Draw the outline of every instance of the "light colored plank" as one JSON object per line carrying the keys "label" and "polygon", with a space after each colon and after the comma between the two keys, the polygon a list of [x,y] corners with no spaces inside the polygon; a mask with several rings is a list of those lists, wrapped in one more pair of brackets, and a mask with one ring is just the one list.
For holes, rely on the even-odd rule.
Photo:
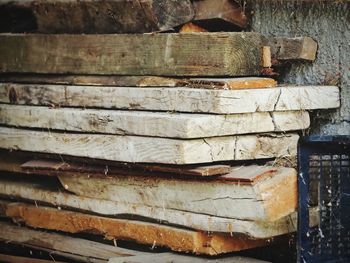
{"label": "light colored plank", "polygon": [[187,82],[189,82],[186,86],[194,88],[205,88],[209,89],[210,88],[215,89],[219,88],[226,89],[248,89],[267,88],[276,87],[278,82],[271,78],[251,77],[247,77],[245,78],[192,78]]}
{"label": "light colored plank", "polygon": [[275,221],[290,214],[296,210],[297,198],[297,180],[296,171],[291,168],[281,168],[269,173],[267,178],[265,176],[253,185],[241,185],[234,181],[218,179],[216,180],[198,180],[149,177],[122,176],[116,177],[94,178],[81,175],[71,176],[58,176],[64,188],[78,195],[93,198],[104,199],[118,202],[172,209],[216,216],[246,220],[265,221]]}
{"label": "light colored plank", "polygon": [[[50,0],[43,1],[37,0],[14,0],[0,0],[0,11],[4,12],[18,19],[13,19],[3,20],[2,27],[3,32],[28,32],[51,33],[68,33],[72,34],[93,33],[103,34],[114,33],[141,33],[172,29],[174,27],[190,21],[194,15],[194,11],[190,0],[163,0],[163,2],[147,0],[140,1],[132,0],[113,0],[97,1],[87,0],[83,1],[67,0],[62,1]],[[26,16],[19,16],[25,12]]]}
{"label": "light colored plank", "polygon": [[215,255],[268,245],[269,240],[263,239],[249,239],[244,236],[234,236],[213,233],[209,235],[201,232],[172,227],[158,224],[132,220],[124,220],[98,216],[45,207],[30,205],[22,203],[3,203],[4,211],[5,215],[17,221],[25,222],[26,225],[38,228],[42,228],[52,230],[57,230],[72,233],[79,233],[84,232],[94,234],[103,235],[106,239],[127,240],[134,241],[138,243],[154,246],[167,247],[174,251],[187,252],[210,255]]}
{"label": "light colored plank", "polygon": [[261,35],[257,33],[247,32],[242,33],[235,32],[231,33],[206,33],[178,34],[174,33],[154,34],[120,34],[98,35],[55,35],[33,34],[0,34],[0,72],[37,73],[48,73],[57,74],[61,73],[111,75],[109,74],[124,75],[149,75],[172,76],[242,76],[259,75],[261,68],[261,53],[262,42]]}
{"label": "light colored plank", "polygon": [[[297,218],[296,213],[292,214],[274,222],[268,222],[244,220],[240,220],[232,218],[217,217],[203,214],[198,214],[174,209],[160,208],[153,206],[146,206],[85,197],[61,191],[51,190],[41,184],[26,182],[17,182],[6,180],[1,177],[0,184],[0,194],[6,196],[18,198],[22,200],[29,200],[32,202],[50,204],[59,207],[65,207],[102,215],[117,217],[121,215],[136,215],[155,220],[161,223],[164,223],[183,226],[194,229],[212,232],[241,233],[256,238],[268,238],[296,231],[296,222]],[[33,177],[32,181],[35,181]]]}
{"label": "light colored plank", "polygon": [[[101,262],[106,261],[111,257],[139,255],[143,254],[143,252],[139,252],[122,248],[115,247],[111,245],[107,245],[100,243],[79,238],[75,238],[60,234],[45,232],[29,229],[25,227],[20,227],[4,222],[0,222],[0,239],[10,242],[27,246],[33,246],[39,249],[44,248],[52,250],[54,255],[56,251],[66,253],[65,256],[69,256],[69,254],[78,255],[85,258],[86,261],[87,257],[91,262]],[[1,213],[6,215],[9,203],[0,200],[0,205],[2,209]]]}
{"label": "light colored plank", "polygon": [[340,106],[339,88],[334,86],[313,86],[287,87],[241,90],[220,90],[177,88],[146,88],[75,86],[23,84],[2,83],[0,86],[0,102],[7,103],[34,105],[54,105],[79,107],[110,108],[142,110],[197,112],[227,114],[275,111],[307,110],[318,109],[336,108]]}
{"label": "light colored plank", "polygon": [[247,26],[248,20],[243,9],[241,5],[233,1],[227,0],[218,0],[214,1],[210,0],[202,0],[198,1],[193,1],[193,6],[195,11],[195,15],[194,20],[220,19],[238,26],[244,28]]}
{"label": "light colored plank", "polygon": [[259,159],[296,155],[296,148],[299,135],[294,134],[270,134],[216,137],[204,139],[182,140],[164,138],[131,136],[106,135],[96,134],[78,134],[74,133],[70,134],[53,132],[45,132],[12,128],[0,127],[0,148],[48,153],[94,158],[114,161],[129,162],[161,163],[176,164],[186,164],[203,163],[226,160],[236,160]]}
{"label": "light colored plank", "polygon": [[96,110],[92,109],[54,108],[43,107],[11,105],[0,104],[0,124],[18,127],[41,128],[51,130],[71,131],[80,132],[112,134],[123,135],[134,135],[151,136],[169,138],[202,138],[220,136],[267,132],[273,132],[299,130],[308,128],[310,123],[309,114],[304,111],[242,114],[226,115],[192,114],[133,111]]}

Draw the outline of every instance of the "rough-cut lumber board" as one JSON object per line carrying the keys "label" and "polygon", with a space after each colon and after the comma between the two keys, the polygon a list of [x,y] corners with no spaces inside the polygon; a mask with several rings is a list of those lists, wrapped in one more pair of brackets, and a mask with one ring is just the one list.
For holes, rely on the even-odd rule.
{"label": "rough-cut lumber board", "polygon": [[188,252],[211,255],[215,255],[267,245],[271,241],[264,239],[250,239],[245,236],[239,235],[210,234],[152,223],[132,220],[123,220],[104,217],[46,207],[17,203],[9,203],[1,202],[5,216],[12,218],[17,222],[23,222],[28,226],[53,230],[57,230],[72,233],[89,233],[103,235],[106,239],[129,240],[148,245],[155,246],[167,247],[175,251]]}
{"label": "rough-cut lumber board", "polygon": [[[10,255],[0,254],[0,262],[13,263],[53,263],[52,258],[51,260],[47,260],[35,258],[23,257],[16,256]],[[56,263],[64,263],[66,262],[60,261],[55,261],[57,260],[53,261]]]}
{"label": "rough-cut lumber board", "polygon": [[196,180],[173,178],[144,177],[126,176],[98,178],[93,178],[79,175],[73,176],[58,176],[64,188],[78,195],[93,198],[104,199],[119,202],[148,206],[173,209],[216,216],[247,220],[266,221],[275,221],[294,212],[296,208],[297,198],[297,191],[296,184],[297,178],[295,169],[289,168],[280,168],[275,171],[270,172],[268,177],[265,176],[253,185],[244,185],[238,184],[234,181],[230,182],[229,175],[226,175],[227,180],[218,179],[216,180]]}
{"label": "rough-cut lumber board", "polygon": [[246,27],[248,20],[241,6],[237,3],[233,1],[227,0],[198,0],[193,2],[193,6],[195,11],[195,15],[194,20],[218,19],[221,19],[225,21],[236,25],[242,27]]}
{"label": "rough-cut lumber board", "polygon": [[149,110],[216,113],[223,114],[250,113],[254,112],[277,111],[304,110],[336,108],[340,106],[340,101],[339,88],[334,86],[315,86],[287,87],[256,89],[234,90],[220,90],[177,88],[143,88],[79,86],[43,85],[2,83],[0,86],[0,102],[33,105],[52,105],[82,107],[130,109],[139,110]]}
{"label": "rough-cut lumber board", "polygon": [[51,130],[82,132],[124,135],[132,135],[151,136],[169,138],[204,138],[218,136],[245,134],[267,132],[274,132],[300,130],[308,128],[310,123],[309,114],[304,111],[281,112],[269,113],[253,113],[226,115],[192,114],[180,113],[145,112],[146,111],[120,111],[85,109],[37,107],[31,106],[16,106],[0,104],[0,124],[11,126],[27,128],[41,128]]}
{"label": "rough-cut lumber board", "polygon": [[225,263],[233,263],[231,262],[238,263],[268,263],[267,261],[263,261],[252,258],[243,257],[239,256],[233,256],[231,255],[227,257],[221,258],[223,257],[213,259],[196,256],[186,255],[181,255],[173,253],[167,253],[155,254],[150,255],[145,255],[128,257],[120,258],[113,258],[109,259],[108,263]]}
{"label": "rough-cut lumber board", "polygon": [[262,40],[260,34],[248,32],[241,33],[235,32],[233,33],[213,33],[173,34],[169,33],[159,34],[82,35],[5,34],[0,34],[0,72],[37,73],[55,73],[90,74],[107,75],[111,74],[128,75],[154,75],[177,76],[241,76],[258,75],[261,69],[262,51]]}
{"label": "rough-cut lumber board", "polygon": [[[61,234],[45,232],[29,229],[25,227],[20,227],[4,222],[0,222],[0,239],[13,243],[20,244],[25,246],[34,247],[39,249],[44,248],[52,250],[53,255],[64,252],[67,257],[71,255],[75,260],[77,255],[78,256],[82,257],[90,262],[101,262],[106,261],[111,257],[139,255],[146,254],[145,253],[103,244],[83,239],[70,237]],[[2,209],[1,214],[6,214],[7,207],[11,204],[1,200],[0,205]]]}
{"label": "rough-cut lumber board", "polygon": [[181,166],[177,165],[140,164],[134,163],[100,162],[89,159],[89,163],[85,159],[73,160],[64,155],[64,161],[62,156],[56,156],[34,153],[36,154],[31,153],[15,151],[0,150],[0,170],[9,172],[33,174],[38,173],[50,176],[56,176],[62,172],[83,172],[91,176],[98,176],[128,174],[133,174],[152,175],[153,174],[169,176],[167,175],[196,176],[214,176],[226,174],[231,171],[231,166],[227,165],[204,165],[200,166],[196,165],[185,165]]}
{"label": "rough-cut lumber board", "polygon": [[257,77],[231,78],[182,78],[154,76],[113,76],[91,75],[73,75],[31,74],[21,74],[12,73],[8,74],[0,74],[0,82],[7,82],[31,84],[53,84],[99,86],[131,87],[180,87],[185,86],[189,88],[216,89],[236,89],[259,88],[275,87],[277,83],[274,79]]}
{"label": "rough-cut lumber board", "polygon": [[318,46],[316,41],[309,37],[298,37],[292,38],[278,37],[273,38],[268,38],[264,41],[266,45],[271,47],[271,53],[273,61],[279,60],[283,61],[284,60],[302,60],[315,61],[316,57]]}
{"label": "rough-cut lumber board", "polygon": [[299,136],[296,134],[269,134],[236,136],[216,137],[211,138],[186,140],[150,137],[109,135],[97,134],[78,134],[74,133],[70,134],[54,132],[36,131],[12,128],[0,127],[0,148],[47,153],[60,154],[101,159],[113,161],[130,162],[158,163],[177,164],[187,164],[204,163],[227,160],[241,160],[262,159],[294,155],[296,155],[296,147]]}
{"label": "rough-cut lumber board", "polygon": [[[156,220],[157,222],[183,226],[194,229],[212,232],[241,233],[256,238],[268,238],[296,231],[296,211],[292,214],[274,222],[266,222],[243,220],[206,215],[171,209],[161,208],[150,206],[145,206],[84,197],[60,191],[49,189],[41,183],[27,182],[22,181],[18,182],[7,180],[1,178],[0,183],[0,195],[15,198],[21,200],[28,200],[32,202],[48,204],[59,207],[64,207],[97,214],[116,217],[120,216],[131,215]],[[32,181],[35,181],[33,177]]]}
{"label": "rough-cut lumber board", "polygon": [[61,1],[51,0],[47,1],[33,0],[20,1],[18,0],[0,0],[0,13],[2,17],[2,21],[0,29],[1,32],[27,32],[54,33],[96,33],[100,34],[107,33],[140,33],[167,30],[187,22],[193,18],[194,11],[190,0],[169,0],[157,1],[145,0],[141,1],[117,0],[97,1],[89,0],[81,1],[67,0]]}

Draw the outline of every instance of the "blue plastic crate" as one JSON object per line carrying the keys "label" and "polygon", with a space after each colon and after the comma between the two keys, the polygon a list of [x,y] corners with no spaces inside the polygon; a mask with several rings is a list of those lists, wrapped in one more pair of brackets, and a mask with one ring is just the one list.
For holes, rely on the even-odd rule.
{"label": "blue plastic crate", "polygon": [[[298,204],[298,262],[350,262],[350,175],[349,171],[350,141],[350,136],[311,136],[300,139],[298,150],[298,164],[299,168],[298,189],[299,193]],[[309,224],[314,221],[309,216],[309,208],[316,208],[316,225],[312,226]]]}

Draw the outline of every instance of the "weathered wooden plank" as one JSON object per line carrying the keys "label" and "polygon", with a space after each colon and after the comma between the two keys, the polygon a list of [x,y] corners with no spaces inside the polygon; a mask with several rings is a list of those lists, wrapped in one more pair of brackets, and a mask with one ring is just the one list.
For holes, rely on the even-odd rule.
{"label": "weathered wooden plank", "polygon": [[[51,260],[47,260],[35,258],[23,257],[16,256],[10,255],[0,254],[0,260],[1,262],[12,263],[53,263],[52,258]],[[54,260],[56,261],[53,261],[56,263],[64,263],[66,262]]]}
{"label": "weathered wooden plank", "polygon": [[0,127],[0,148],[47,153],[61,154],[75,156],[101,159],[113,161],[130,162],[158,163],[177,164],[187,164],[204,163],[227,160],[239,160],[260,159],[296,155],[296,147],[299,136],[296,134],[268,134],[216,137],[201,139],[184,140],[152,137],[108,135],[96,134],[80,134],[74,133],[70,134],[47,131],[49,132]]}
{"label": "weathered wooden plank", "polygon": [[88,75],[65,75],[43,74],[21,74],[11,73],[9,74],[0,74],[0,82],[8,82],[30,84],[52,84],[98,86],[130,87],[182,87],[208,89],[236,89],[259,88],[275,87],[277,83],[274,79],[258,77],[232,78],[180,78],[172,77],[150,76],[118,76]]}
{"label": "weathered wooden plank", "polygon": [[96,1],[91,0],[79,1],[70,0],[60,1],[51,0],[47,1],[33,0],[20,1],[6,0],[0,0],[0,13],[2,17],[0,32],[28,32],[51,33],[96,33],[100,34],[109,33],[140,33],[167,30],[192,20],[194,11],[190,0],[172,0],[154,1],[148,0],[140,1],[118,0]]}
{"label": "weathered wooden plank", "polygon": [[220,19],[230,23],[234,24],[243,28],[247,26],[248,20],[241,6],[237,3],[233,1],[227,0],[202,0],[198,1],[193,1],[193,6],[195,11],[195,15],[194,20]]}
{"label": "weathered wooden plank", "polygon": [[[0,222],[0,239],[10,242],[26,246],[35,247],[39,249],[43,248],[50,249],[53,255],[60,252],[64,252],[67,257],[71,256],[76,259],[74,255],[78,255],[91,262],[103,262],[112,257],[125,256],[140,255],[145,253],[117,247],[79,238],[75,238],[60,234],[54,233],[44,232],[23,227],[16,226],[5,222]],[[0,205],[2,209],[1,214],[5,216],[10,203],[0,201]]]}
{"label": "weathered wooden plank", "polygon": [[127,163],[123,163],[93,160],[89,159],[88,162],[84,159],[74,160],[66,156],[55,156],[42,154],[13,151],[0,150],[0,170],[10,172],[32,174],[36,173],[51,176],[56,176],[63,172],[80,172],[85,173],[91,176],[100,176],[104,177],[107,174],[111,176],[123,174],[158,175],[169,176],[215,176],[229,173],[231,170],[231,166],[227,165],[204,165],[200,166],[196,165],[167,165],[149,164]]}
{"label": "weathered wooden plank", "polygon": [[33,105],[54,105],[75,107],[114,108],[122,109],[145,110],[175,111],[184,112],[198,112],[228,114],[274,111],[307,110],[315,109],[336,108],[340,106],[340,101],[339,88],[334,86],[297,86],[259,89],[239,90],[220,90],[177,88],[128,88],[84,86],[70,86],[2,83],[0,86],[0,102]]}
{"label": "weathered wooden plank", "polygon": [[276,171],[272,171],[266,176],[261,179],[254,185],[242,185],[235,182],[230,182],[229,177],[226,181],[221,179],[215,180],[197,180],[149,177],[121,176],[117,177],[95,178],[80,175],[72,176],[58,176],[64,188],[78,195],[87,197],[103,199],[126,203],[187,211],[221,217],[233,218],[246,220],[269,221],[275,221],[294,212],[296,208],[297,200],[296,171],[291,168],[281,168]]}
{"label": "weathered wooden plank", "polygon": [[267,132],[274,132],[298,130],[302,130],[308,128],[310,123],[309,114],[304,111],[281,112],[267,113],[254,113],[227,115],[194,114],[176,113],[149,112],[141,111],[119,111],[87,109],[55,108],[27,106],[16,106],[0,104],[0,124],[11,126],[27,128],[41,128],[51,130],[126,135],[134,135],[151,136],[169,138],[204,138],[209,137]]}
{"label": "weathered wooden plank", "polygon": [[72,233],[80,233],[82,232],[101,235],[108,239],[125,240],[135,241],[135,242],[152,246],[156,246],[167,247],[174,251],[189,252],[200,254],[215,255],[257,247],[264,246],[268,244],[270,240],[262,239],[250,239],[245,236],[241,236],[218,234],[214,233],[208,234],[201,232],[172,227],[159,224],[144,222],[140,221],[116,219],[62,210],[46,207],[17,203],[3,203],[4,212],[7,217],[13,218],[16,222],[21,221],[29,226]]}
{"label": "weathered wooden plank", "polygon": [[156,220],[157,222],[183,226],[189,228],[205,231],[213,232],[240,233],[256,238],[268,238],[296,231],[296,223],[297,217],[295,212],[274,222],[244,220],[206,215],[161,207],[138,205],[101,199],[97,199],[80,196],[63,191],[59,191],[50,189],[41,183],[33,183],[38,181],[34,178],[29,182],[20,181],[16,182],[1,178],[0,183],[0,195],[10,197],[22,200],[29,200],[33,203],[44,203],[59,207],[64,207],[75,210],[85,211],[114,217],[130,215]]}
{"label": "weathered wooden plank", "polygon": [[272,60],[274,64],[276,64],[275,60],[279,61],[288,60],[302,60],[315,61],[318,47],[318,45],[316,41],[309,37],[297,37],[293,38],[279,37],[269,38],[265,39],[265,45],[270,46],[271,50]]}
{"label": "weathered wooden plank", "polygon": [[160,34],[130,34],[108,35],[54,35],[32,34],[0,34],[0,72],[37,73],[55,73],[90,74],[107,75],[111,74],[126,75],[154,75],[177,76],[240,76],[259,75],[261,68],[261,52],[262,42],[260,34],[247,32],[243,33],[227,33],[175,34],[168,33]]}

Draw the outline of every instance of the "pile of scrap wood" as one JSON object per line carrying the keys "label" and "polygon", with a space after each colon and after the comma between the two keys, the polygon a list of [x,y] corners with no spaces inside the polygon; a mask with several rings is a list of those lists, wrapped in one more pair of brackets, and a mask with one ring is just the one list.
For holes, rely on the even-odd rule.
{"label": "pile of scrap wood", "polygon": [[[166,33],[150,34],[33,34],[11,33],[0,34],[0,196],[0,215],[33,228],[99,235],[111,240],[126,240],[153,247],[165,247],[174,251],[208,255],[216,255],[269,245],[279,237],[296,231],[297,175],[295,168],[272,165],[279,160],[295,158],[299,134],[310,126],[309,110],[339,108],[339,89],[333,86],[279,86],[275,80],[260,75],[264,67],[286,60],[314,60],[316,51],[314,41],[306,37],[288,39],[284,38],[267,39],[258,33],[247,32],[197,33]],[[193,3],[187,1],[151,1],[64,1],[57,3],[53,1],[0,1],[0,11],[15,14],[21,10],[29,10],[37,24],[33,31],[43,33],[91,33],[150,32],[169,29],[190,21],[220,17],[239,26],[246,25],[246,19],[239,6],[231,3],[235,16],[221,17],[219,7],[229,5],[227,0],[216,6],[205,0]],[[1,240],[8,240],[43,250],[49,234],[24,227],[17,227],[1,222]],[[98,247],[109,255],[120,256],[138,255],[134,252],[117,248],[103,248],[102,244],[88,244],[92,247]],[[106,12],[126,14],[115,18],[113,26],[95,14]],[[75,251],[71,245],[69,252],[82,261],[95,256],[91,252]],[[61,256],[67,256],[67,247],[48,244],[54,251],[61,251]],[[78,15],[68,17],[79,20],[76,24],[60,15],[68,10]],[[12,20],[1,30],[20,32]],[[88,24],[82,17],[92,19]],[[69,238],[61,235],[58,239]]]}

